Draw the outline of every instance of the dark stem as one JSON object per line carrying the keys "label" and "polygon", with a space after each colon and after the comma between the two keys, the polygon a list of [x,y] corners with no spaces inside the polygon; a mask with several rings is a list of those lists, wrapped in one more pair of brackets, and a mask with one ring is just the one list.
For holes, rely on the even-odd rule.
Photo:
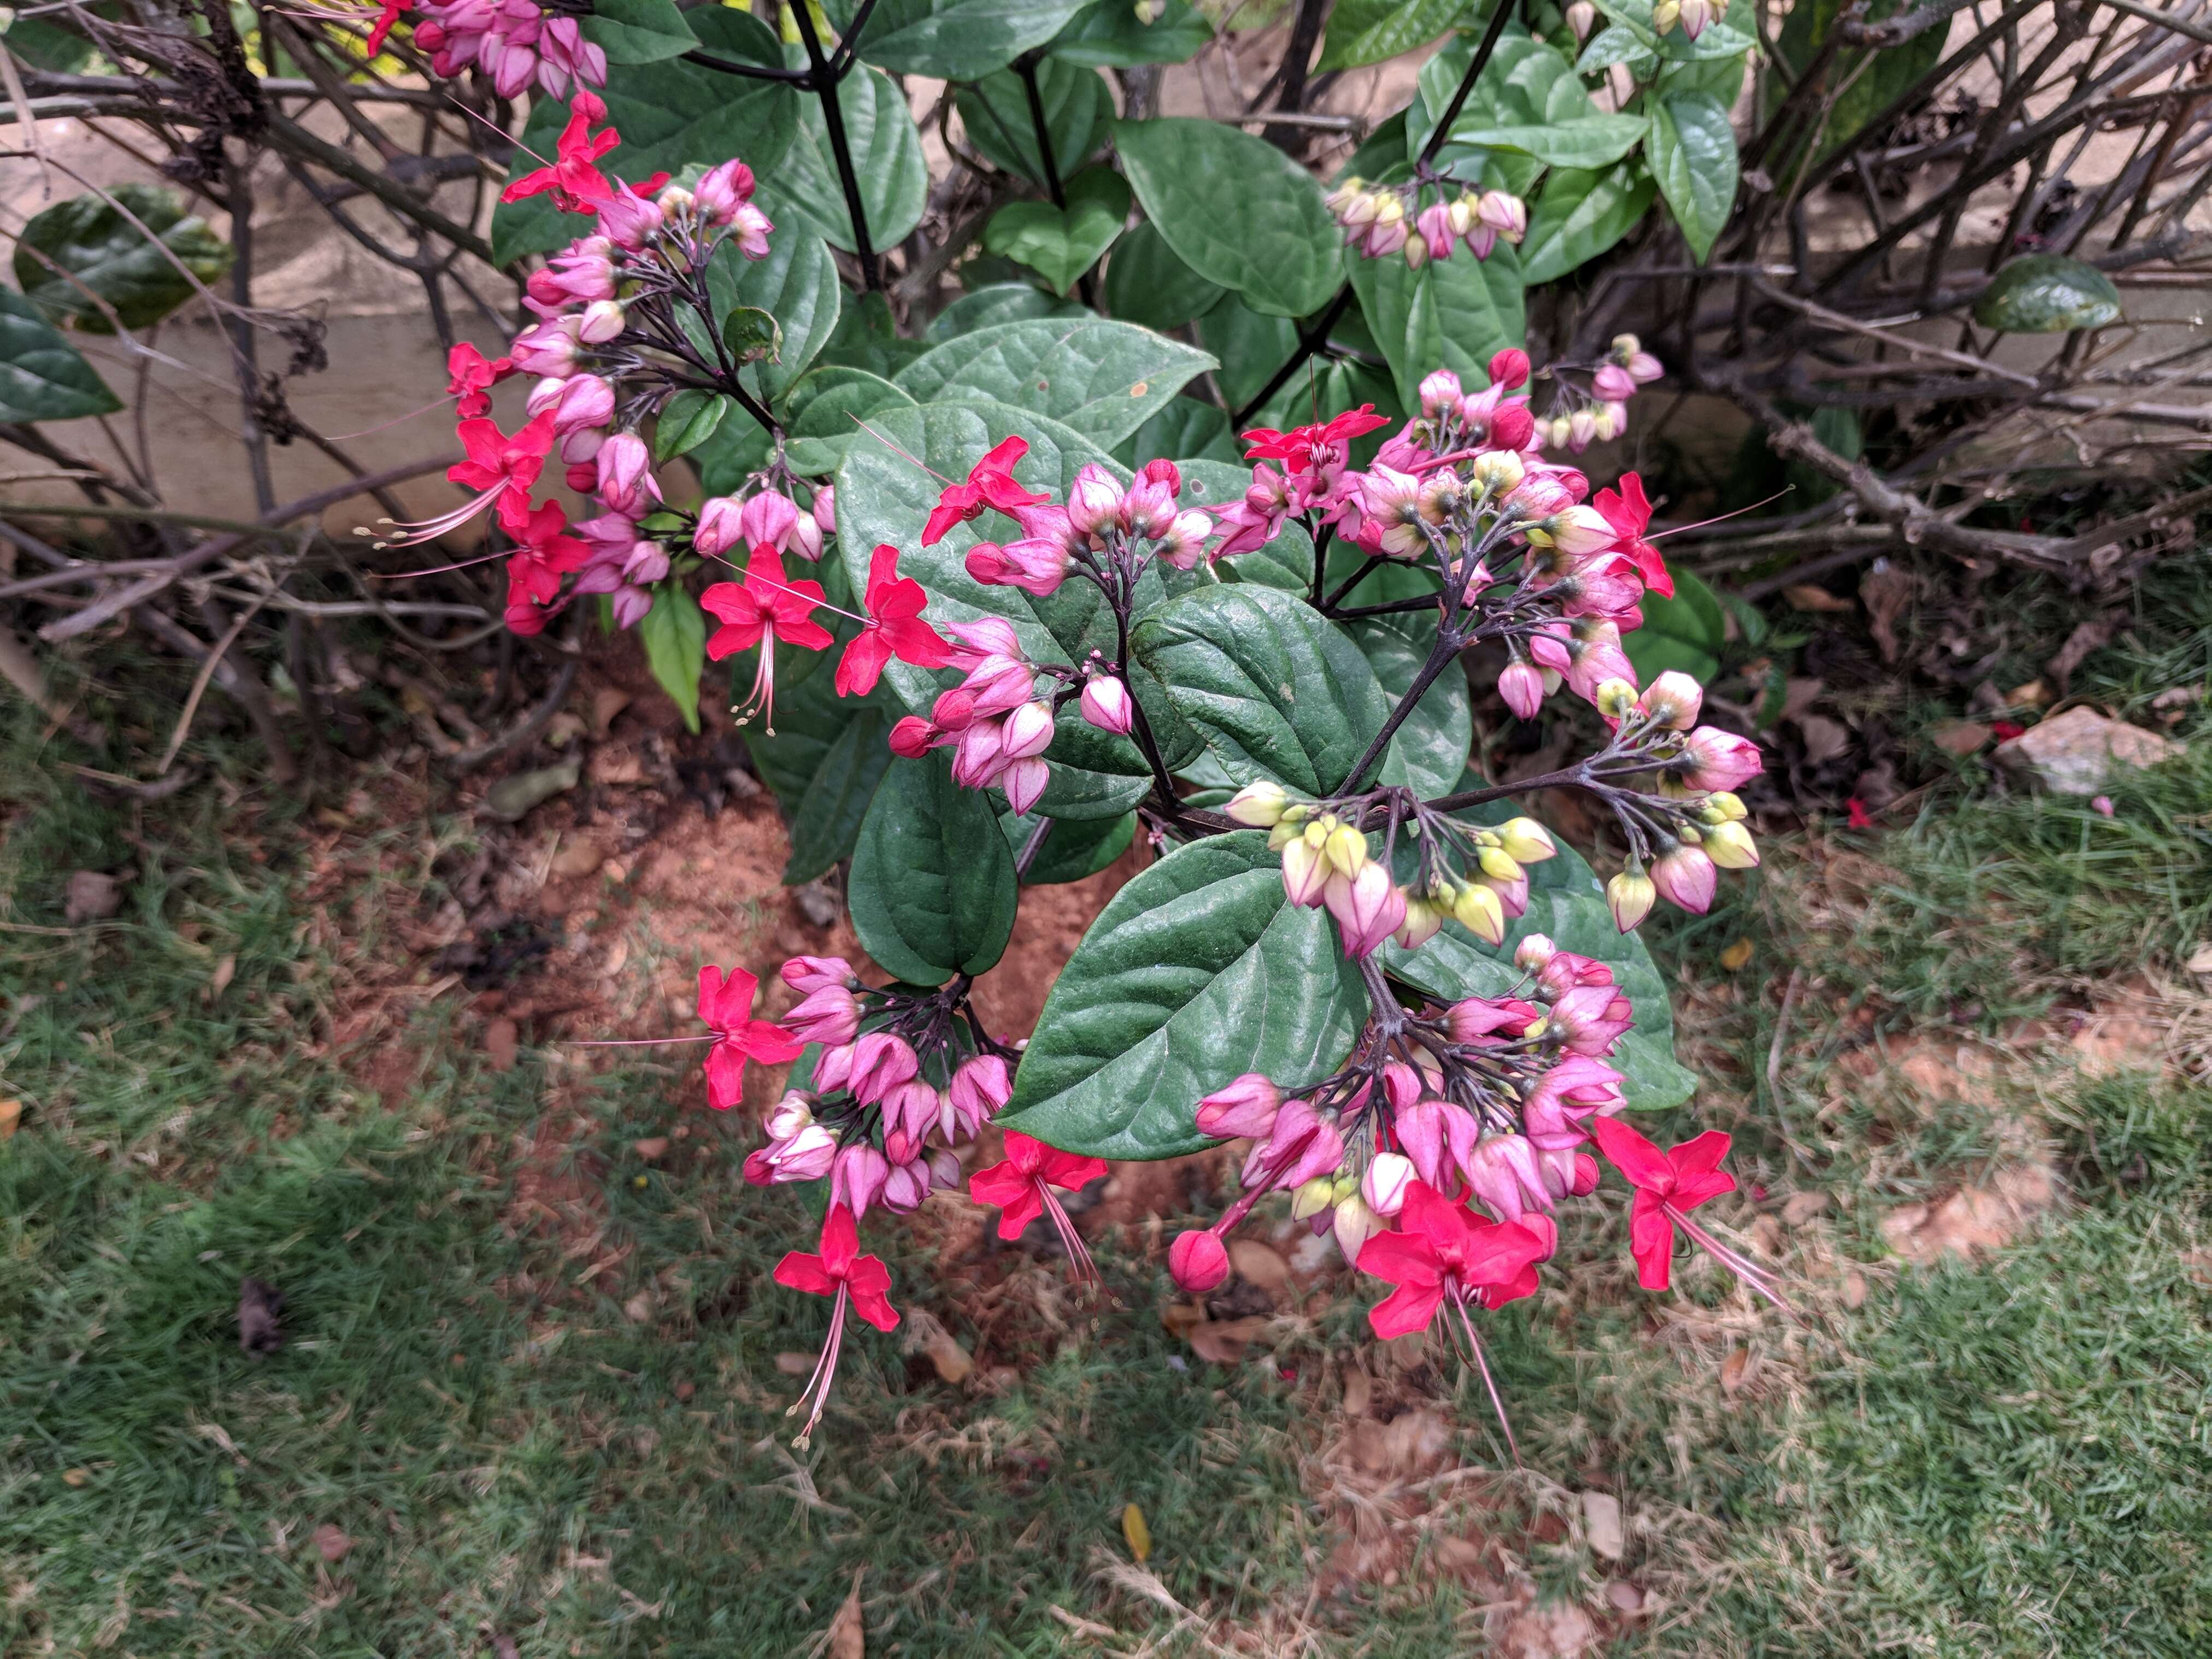
{"label": "dark stem", "polygon": [[1497,0],[1493,14],[1468,69],[1418,160],[1423,167],[1431,163],[1448,139],[1449,135],[1480,76],[1493,53],[1515,9],[1511,0]]}
{"label": "dark stem", "polygon": [[1232,416],[1231,426],[1239,426],[1267,402],[1307,359],[1325,343],[1328,334],[1352,301],[1353,290],[1348,283],[1342,288],[1316,324],[1302,333],[1292,355],[1271,378],[1261,391]]}
{"label": "dark stem", "polygon": [[[1048,128],[1036,70],[1040,53],[1030,52],[1016,60],[1014,67],[1023,83],[1036,144],[1048,194],[1055,208],[1065,213],[1067,203]],[[1083,303],[1095,310],[1097,307],[1096,284],[1091,271],[1087,268],[1077,280]]]}
{"label": "dark stem", "polygon": [[[1310,64],[1328,7],[1328,0],[1300,0],[1291,37],[1279,70],[1281,92],[1275,107],[1278,112],[1293,113],[1303,112]],[[1266,141],[1294,155],[1302,154],[1313,136],[1310,130],[1293,125],[1270,125],[1262,131]],[[1499,0],[1502,10],[1509,0]]]}
{"label": "dark stem", "polygon": [[1415,679],[1346,779],[1339,794],[1357,793],[1363,787],[1367,772],[1381,759],[1395,732],[1414,707],[1448,666],[1455,662],[1462,641],[1451,629],[1440,629],[1438,637]]}
{"label": "dark stem", "polygon": [[1041,817],[1016,859],[1017,879],[1025,878],[1040,854],[1054,826],[1054,820],[1048,816]]}
{"label": "dark stem", "polygon": [[730,59],[698,48],[684,52],[681,61],[696,64],[718,72],[741,77],[762,80],[811,88],[815,76],[812,69],[801,70]]}
{"label": "dark stem", "polygon": [[[1130,697],[1133,717],[1131,735],[1143,753],[1152,774],[1154,791],[1159,799],[1160,810],[1172,821],[1181,821],[1185,814],[1143,708],[1132,690]],[[1128,673],[1128,623],[1126,605],[1117,601],[1114,603],[1117,636],[1115,665],[1127,684],[1133,678]]]}
{"label": "dark stem", "polygon": [[1370,556],[1352,576],[1340,584],[1338,588],[1316,607],[1326,615],[1334,614],[1334,607],[1366,577],[1386,562],[1381,555]]}
{"label": "dark stem", "polygon": [[[812,67],[809,88],[819,98],[835,162],[851,222],[864,286],[868,291],[881,292],[883,286],[878,259],[870,240],[864,207],[845,130],[837,88],[839,74],[824,56],[809,5],[802,0],[791,9]],[[856,15],[854,36],[860,19]]]}

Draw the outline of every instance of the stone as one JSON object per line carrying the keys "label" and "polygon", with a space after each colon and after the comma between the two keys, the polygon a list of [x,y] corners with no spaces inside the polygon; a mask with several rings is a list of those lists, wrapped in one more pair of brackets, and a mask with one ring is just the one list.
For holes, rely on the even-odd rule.
{"label": "stone", "polygon": [[2059,793],[2090,795],[2099,793],[2123,766],[2142,768],[2158,764],[2180,755],[2182,745],[2161,735],[2109,719],[2086,707],[2075,707],[2043,721],[2021,736],[2000,744],[1993,754],[1997,763],[2043,788]]}

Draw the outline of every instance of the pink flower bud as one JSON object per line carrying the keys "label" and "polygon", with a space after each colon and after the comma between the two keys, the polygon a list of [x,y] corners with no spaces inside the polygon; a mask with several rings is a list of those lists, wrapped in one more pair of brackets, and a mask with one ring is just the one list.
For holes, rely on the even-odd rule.
{"label": "pink flower bud", "polygon": [[1489,425],[1488,441],[1491,447],[1502,450],[1521,451],[1530,447],[1536,423],[1533,415],[1523,403],[1510,402],[1500,404],[1492,413]]}
{"label": "pink flower bud", "polygon": [[1042,796],[1049,782],[1049,767],[1043,759],[1033,757],[1014,761],[1006,769],[1000,782],[1012,809],[1016,814],[1027,813]]}
{"label": "pink flower bud", "polygon": [[1558,948],[1547,935],[1533,933],[1524,936],[1516,947],[1513,959],[1516,966],[1524,972],[1540,973],[1558,953]]}
{"label": "pink flower bud", "polygon": [[564,380],[576,371],[580,350],[577,319],[560,318],[540,324],[517,336],[509,348],[508,356],[519,371],[532,375]]}
{"label": "pink flower bud", "polygon": [[1407,1110],[1419,1100],[1424,1085],[1419,1073],[1410,1065],[1396,1060],[1387,1062],[1383,1069],[1383,1082],[1386,1101],[1394,1115]]}
{"label": "pink flower bud", "polygon": [[861,1008],[852,993],[841,983],[823,988],[811,994],[778,1022],[793,1037],[803,1042],[839,1046],[856,1040]]}
{"label": "pink flower bud", "polygon": [[1448,259],[1457,235],[1453,228],[1451,211],[1447,204],[1438,202],[1425,208],[1416,216],[1415,231],[1419,244],[1425,250],[1426,258],[1440,260]]}
{"label": "pink flower bud", "polygon": [[655,202],[640,197],[626,187],[617,188],[612,199],[598,205],[598,226],[600,233],[622,247],[634,252],[639,251],[664,228],[665,216]]}
{"label": "pink flower bud", "polygon": [[1153,540],[1165,534],[1175,518],[1175,493],[1163,479],[1140,475],[1121,497],[1116,514],[1122,527],[1135,535]]}
{"label": "pink flower bud", "polygon": [[1004,1060],[995,1055],[978,1055],[963,1063],[955,1073],[946,1092],[946,1139],[953,1139],[956,1127],[963,1138],[970,1138],[1006,1104],[1012,1093],[1011,1079]]}
{"label": "pink flower bud", "polygon": [[883,1153],[864,1142],[842,1147],[836,1154],[830,1173],[830,1203],[845,1205],[858,1219],[880,1198],[890,1173],[890,1164]]}
{"label": "pink flower bud", "polygon": [[1649,876],[1660,896],[1685,911],[1702,915],[1709,909],[1716,892],[1717,881],[1716,868],[1711,857],[1700,848],[1682,843],[1651,863]]}
{"label": "pink flower bud", "polygon": [[1164,458],[1157,458],[1147,462],[1139,471],[1139,477],[1164,487],[1170,497],[1179,495],[1182,484],[1180,469],[1173,460]]}
{"label": "pink flower bud", "polygon": [[1528,217],[1526,204],[1518,198],[1503,191],[1491,190],[1482,193],[1476,211],[1478,222],[1507,241],[1519,242],[1527,229]]}
{"label": "pink flower bud", "polygon": [[620,336],[625,325],[623,307],[620,301],[613,299],[593,301],[582,313],[578,323],[578,338],[583,344],[596,345],[609,343]]}
{"label": "pink flower bud", "polygon": [[1213,520],[1204,510],[1194,508],[1177,513],[1159,541],[1158,556],[1172,568],[1187,570],[1195,568],[1203,554],[1206,542],[1214,531]]}
{"label": "pink flower bud", "polygon": [[[1268,1185],[1281,1188],[1296,1187],[1316,1177],[1336,1172],[1343,1161],[1343,1144],[1335,1124],[1322,1119],[1309,1100],[1294,1099],[1284,1103],[1267,1139],[1254,1154],[1267,1172]],[[1248,1186],[1254,1164],[1248,1159],[1246,1169]]]}
{"label": "pink flower bud", "polygon": [[1393,1125],[1401,1146],[1425,1184],[1439,1190],[1447,1185],[1450,1164],[1461,1162],[1477,1140],[1479,1127],[1472,1115],[1464,1109],[1441,1100],[1428,1098],[1395,1113]]}
{"label": "pink flower bud", "polygon": [[[1035,672],[1026,661],[994,658],[985,659],[972,669],[962,686],[957,689],[971,697],[970,713],[973,718],[984,719],[1008,714],[1032,700]],[[949,723],[945,713],[939,715],[939,724]]]}
{"label": "pink flower bud", "polygon": [[814,494],[811,509],[812,519],[825,536],[835,534],[836,530],[836,504],[834,485],[823,484]]}
{"label": "pink flower bud", "polygon": [[882,1190],[881,1201],[886,1208],[899,1213],[912,1213],[926,1198],[932,1184],[931,1171],[927,1161],[918,1155],[890,1165]]}
{"label": "pink flower bud", "polygon": [[888,744],[893,753],[904,758],[917,759],[927,752],[936,735],[936,729],[929,721],[916,716],[906,716],[896,722],[889,736]]}
{"label": "pink flower bud", "polygon": [[1522,1115],[1524,1130],[1529,1141],[1541,1150],[1574,1150],[1587,1138],[1587,1122],[1593,1114],[1614,1115],[1625,1106],[1621,1073],[1602,1061],[1586,1056],[1571,1054],[1540,1077],[1524,1099]]}
{"label": "pink flower bud", "polygon": [[1602,400],[1624,400],[1634,395],[1638,386],[1635,380],[1625,368],[1608,362],[1601,366],[1592,375],[1592,388],[1596,396]]}
{"label": "pink flower bud", "polygon": [[788,1091],[763,1118],[763,1130],[771,1140],[787,1140],[814,1121],[809,1096],[796,1091]]}
{"label": "pink flower bud", "polygon": [[739,206],[751,200],[756,183],[750,168],[741,161],[732,158],[708,171],[692,191],[699,210],[712,222],[726,223]]}
{"label": "pink flower bud", "polygon": [[1211,1231],[1192,1230],[1181,1233],[1170,1247],[1169,1261],[1170,1272],[1177,1285],[1187,1292],[1201,1295],[1218,1287],[1227,1277],[1230,1266],[1227,1252],[1220,1239]]}
{"label": "pink flower bud", "polygon": [[1133,703],[1127,688],[1119,678],[1100,674],[1087,681],[1079,701],[1084,717],[1092,726],[1120,736],[1130,732],[1133,722]]}
{"label": "pink flower bud", "polygon": [[1072,526],[1085,536],[1097,534],[1115,520],[1122,494],[1121,486],[1103,466],[1089,463],[1079,469],[1070,488],[1066,511]]}
{"label": "pink flower bud", "polygon": [[1381,1216],[1396,1216],[1401,1209],[1408,1184],[1415,1178],[1416,1172],[1410,1159],[1399,1153],[1380,1153],[1370,1162],[1362,1182],[1361,1193],[1369,1207]]}
{"label": "pink flower bud", "polygon": [[1514,661],[1500,672],[1497,686],[1500,695],[1516,717],[1523,720],[1532,719],[1537,714],[1544,696],[1543,678],[1540,672],[1525,661]]}
{"label": "pink flower bud", "polygon": [[1690,731],[1684,740],[1686,751],[1684,775],[1692,788],[1703,792],[1734,791],[1765,769],[1755,742],[1715,727],[1700,726]]}
{"label": "pink flower bud", "polygon": [[1334,867],[1320,856],[1320,853],[1302,837],[1289,842],[1281,850],[1283,879],[1286,896],[1291,905],[1311,906],[1322,902]]}
{"label": "pink flower bud", "polygon": [[1443,410],[1459,400],[1464,395],[1459,377],[1449,369],[1437,369],[1426,375],[1419,383],[1419,394],[1421,410],[1425,416],[1434,418]]}
{"label": "pink flower bud", "polygon": [[1513,391],[1528,382],[1532,370],[1531,358],[1524,349],[1508,347],[1494,354],[1488,365],[1488,375],[1491,384]]}
{"label": "pink flower bud", "polygon": [[1514,1221],[1528,1210],[1548,1208],[1553,1200],[1544,1183],[1535,1149],[1527,1139],[1516,1134],[1494,1133],[1483,1136],[1462,1161],[1472,1194],[1502,1221]]}
{"label": "pink flower bud", "polygon": [[854,1043],[851,1073],[847,1086],[853,1097],[864,1105],[878,1103],[894,1087],[916,1076],[919,1063],[913,1049],[903,1039],[888,1032],[872,1032],[859,1037]]}
{"label": "pink flower bud", "polygon": [[660,493],[651,472],[649,454],[643,441],[634,433],[618,433],[611,436],[599,452],[596,465],[596,492],[609,507],[631,518],[641,518],[660,501]]}
{"label": "pink flower bud", "polygon": [[830,988],[848,988],[857,975],[847,959],[801,955],[785,961],[780,973],[785,983],[805,996]]}
{"label": "pink flower bud", "polygon": [[939,1121],[941,1103],[937,1090],[918,1077],[899,1083],[884,1096],[881,1109],[884,1125],[901,1131],[915,1147]]}
{"label": "pink flower bud", "polygon": [[954,749],[951,773],[954,781],[963,787],[986,787],[1004,769],[1006,763],[1002,750],[1004,723],[996,720],[976,720],[962,731]]}
{"label": "pink flower bud", "polygon": [[1264,1073],[1244,1073],[1221,1089],[1199,1101],[1195,1111],[1195,1124],[1200,1132],[1210,1136],[1260,1139],[1270,1134],[1281,1104],[1279,1091]]}
{"label": "pink flower bud", "polygon": [[977,543],[967,554],[964,564],[970,577],[987,586],[1014,586],[1042,598],[1054,593],[1065,577],[1067,557],[1066,548],[1058,542],[1033,538],[1002,546],[987,543]]}
{"label": "pink flower bud", "polygon": [[1659,725],[1678,731],[1687,731],[1695,725],[1702,705],[1702,689],[1698,681],[1684,672],[1668,670],[1656,676],[1637,700],[1637,707],[1646,718]]}
{"label": "pink flower bud", "polygon": [[1337,922],[1346,957],[1368,956],[1404,923],[1406,899],[1380,861],[1370,861],[1351,878],[1340,874],[1331,877],[1324,890],[1323,901]]}
{"label": "pink flower bud", "polygon": [[830,1173],[839,1146],[835,1135],[821,1124],[804,1124],[789,1136],[777,1139],[747,1158],[744,1173],[749,1182],[762,1185],[781,1182],[817,1180]]}
{"label": "pink flower bud", "polygon": [[635,542],[623,558],[620,571],[627,582],[641,585],[657,583],[668,574],[671,562],[659,542],[647,539]]}
{"label": "pink flower bud", "polygon": [[1041,700],[1024,703],[1007,714],[1000,738],[1001,752],[1007,760],[1018,761],[1042,755],[1050,745],[1054,734],[1054,718],[1051,706]]}
{"label": "pink flower bud", "polygon": [[811,1085],[820,1095],[828,1095],[842,1090],[850,1079],[854,1051],[850,1044],[824,1049],[816,1060]]}

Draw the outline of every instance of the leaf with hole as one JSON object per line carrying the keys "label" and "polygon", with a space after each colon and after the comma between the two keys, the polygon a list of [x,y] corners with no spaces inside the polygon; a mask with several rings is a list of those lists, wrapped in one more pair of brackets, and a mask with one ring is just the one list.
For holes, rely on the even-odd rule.
{"label": "leaf with hole", "polygon": [[1301,317],[1325,307],[1343,280],[1340,235],[1311,174],[1265,140],[1212,121],[1186,118],[1115,122],[1114,139],[1124,168],[1146,215],[1176,254],[1203,277],[1237,292],[1257,312],[1286,317]]}
{"label": "leaf with hole", "polygon": [[1131,201],[1127,185],[1109,167],[1090,167],[1066,182],[1065,210],[1046,202],[1012,202],[999,209],[986,228],[982,240],[985,250],[1038,270],[1055,293],[1064,296],[1121,234]]}
{"label": "leaf with hole", "polygon": [[741,365],[764,359],[772,366],[781,361],[783,331],[774,315],[757,306],[740,305],[732,307],[722,318],[721,331],[723,348],[732,361]]}
{"label": "leaf with hole", "polygon": [[896,374],[894,383],[923,404],[980,400],[1028,408],[1105,447],[1122,441],[1194,378],[1215,365],[1206,354],[1133,325],[1088,316],[1018,322],[983,328],[934,348]]}
{"label": "leaf with hole", "polygon": [[172,191],[153,185],[123,182],[103,195],[82,194],[39,212],[25,222],[17,238],[13,269],[24,294],[52,320],[96,335],[112,333],[110,310],[127,330],[159,321],[195,296],[198,285],[213,284],[229,270],[234,252],[203,220],[186,215]]}
{"label": "leaf with hole", "polygon": [[123,406],[88,362],[46,321],[33,303],[12,291],[0,288],[0,420],[27,422],[81,418],[114,412]]}
{"label": "leaf with hole", "polygon": [[1194,1102],[1244,1073],[1255,1071],[1287,1080],[1323,1076],[1346,1054],[1368,1005],[1355,968],[1340,952],[1326,912],[1287,904],[1278,861],[1260,831],[1240,831],[1178,848],[1129,881],[1100,914],[1059,975],[1015,1078],[1013,1097],[1000,1122],[1068,1151],[1121,1160],[1185,1156],[1210,1144],[1193,1122]]}
{"label": "leaf with hole", "polygon": [[1019,897],[1012,858],[986,794],[953,783],[949,757],[941,750],[918,759],[895,759],[886,771],[860,829],[848,884],[848,900],[854,930],[872,959],[901,981],[915,985],[939,985],[956,973],[981,974],[997,963],[1011,933]]}
{"label": "leaf with hole", "polygon": [[843,291],[827,240],[795,224],[773,235],[766,258],[744,260],[732,243],[724,242],[708,267],[708,290],[718,313],[743,304],[774,317],[782,334],[776,361],[755,366],[757,389],[771,402],[779,400],[811,365],[834,335],[842,313]]}

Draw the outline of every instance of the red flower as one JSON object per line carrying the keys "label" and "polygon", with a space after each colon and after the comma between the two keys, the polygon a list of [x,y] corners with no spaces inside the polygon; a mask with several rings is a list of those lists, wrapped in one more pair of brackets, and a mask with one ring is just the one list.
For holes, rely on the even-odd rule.
{"label": "red flower", "polygon": [[765,641],[769,648],[776,639],[811,650],[823,650],[834,642],[833,636],[808,617],[824,599],[824,589],[811,580],[786,582],[780,554],[770,545],[753,549],[744,582],[720,582],[708,588],[700,600],[703,608],[725,622],[707,642],[707,655],[714,661]]}
{"label": "red flower", "polygon": [[1040,1213],[1048,1214],[1080,1279],[1097,1277],[1087,1249],[1049,1186],[1074,1191],[1109,1173],[1103,1160],[1066,1152],[1011,1130],[1005,1136],[1006,1161],[970,1176],[969,1194],[978,1202],[1000,1206],[1003,1209],[998,1230],[1000,1239],[1015,1240]]}
{"label": "red flower", "polygon": [[386,40],[402,14],[412,9],[412,0],[382,0],[380,11],[366,41],[366,58],[373,59],[381,52]]}
{"label": "red flower", "polygon": [[1847,827],[1852,830],[1865,830],[1874,827],[1874,819],[1864,801],[1858,797],[1850,797],[1847,801],[1848,816]]}
{"label": "red flower", "polygon": [[1591,503],[1613,529],[1618,539],[1617,550],[1635,564],[1648,590],[1667,598],[1674,595],[1674,582],[1659,550],[1642,537],[1650,522],[1652,511],[1638,474],[1632,471],[1620,476],[1619,492],[1610,489],[1599,490]]}
{"label": "red flower", "polygon": [[464,418],[482,417],[489,412],[491,404],[486,390],[516,372],[511,360],[504,356],[487,361],[473,344],[465,342],[454,345],[448,356],[448,393],[458,398],[458,414]]}
{"label": "red flower", "polygon": [[771,1022],[750,1017],[757,983],[756,976],[740,969],[732,969],[726,977],[718,965],[708,964],[700,970],[697,1015],[717,1036],[704,1063],[710,1106],[726,1111],[742,1099],[744,1067],[749,1060],[766,1065],[780,1065],[797,1058],[805,1046]]}
{"label": "red flower", "polygon": [[1686,1220],[1688,1212],[1736,1188],[1735,1178],[1717,1167],[1730,1148],[1730,1136],[1720,1131],[1707,1131],[1666,1152],[1616,1118],[1600,1115],[1591,1118],[1590,1128],[1602,1152],[1638,1190],[1632,1210],[1631,1249],[1638,1267],[1639,1282],[1648,1290],[1668,1289],[1675,1225],[1680,1223],[1694,1241],[1714,1249],[1702,1231]]}
{"label": "red flower", "polygon": [[1279,459],[1287,463],[1287,471],[1295,474],[1305,472],[1327,458],[1323,452],[1334,451],[1334,459],[1341,459],[1351,440],[1389,424],[1388,419],[1373,412],[1374,406],[1369,403],[1354,410],[1343,411],[1328,422],[1295,428],[1286,432],[1271,428],[1254,428],[1241,434],[1248,447],[1247,460]]}
{"label": "red flower", "polygon": [[559,503],[550,501],[529,512],[522,526],[513,532],[521,547],[508,560],[511,605],[518,598],[542,606],[558,595],[561,574],[580,569],[590,556],[590,547],[581,540],[566,534],[565,514]]}
{"label": "red flower", "polygon": [[495,505],[501,526],[514,534],[527,521],[531,511],[530,495],[554,441],[553,416],[550,412],[529,422],[509,439],[490,418],[460,421],[456,432],[469,459],[448,469],[448,480],[481,494],[458,520],[442,526],[449,530],[488,504]]}
{"label": "red flower", "polygon": [[2025,726],[2014,722],[2004,720],[1991,721],[1991,731],[2000,742],[2008,742],[2021,737],[2027,730]]}
{"label": "red flower", "polygon": [[1370,1311],[1370,1324],[1376,1336],[1386,1340],[1427,1328],[1447,1297],[1461,1306],[1486,1288],[1510,1286],[1545,1254],[1543,1242],[1518,1224],[1498,1224],[1441,1196],[1419,1180],[1408,1182],[1397,1231],[1376,1235],[1360,1249],[1358,1269],[1398,1287]]}
{"label": "red flower", "polygon": [[581,212],[614,199],[616,188],[599,170],[595,162],[620,144],[620,136],[611,127],[592,137],[586,132],[590,125],[605,118],[606,107],[600,99],[587,92],[579,92],[570,104],[571,118],[556,144],[557,161],[513,180],[502,192],[501,201],[511,203],[550,191],[556,205],[565,211]]}
{"label": "red flower", "polygon": [[987,507],[1008,514],[1014,508],[1045,504],[1049,497],[1024,490],[1012,477],[1012,468],[1027,452],[1026,440],[1012,435],[996,446],[974,465],[965,483],[946,486],[926,522],[921,545],[933,546],[957,525],[979,518]]}
{"label": "red flower", "polygon": [[773,1272],[775,1279],[788,1288],[835,1297],[830,1329],[819,1362],[799,1404],[812,1403],[812,1410],[796,1443],[804,1449],[824,1411],[842,1348],[845,1313],[848,1304],[878,1331],[889,1332],[898,1326],[899,1316],[888,1300],[890,1273],[879,1258],[858,1255],[857,1229],[852,1212],[842,1203],[831,1205],[823,1225],[818,1253],[788,1252]]}
{"label": "red flower", "polygon": [[881,544],[873,551],[865,605],[869,619],[862,632],[847,645],[836,672],[834,688],[840,697],[872,693],[885,665],[895,657],[914,665],[933,668],[945,666],[953,661],[953,648],[920,617],[927,596],[918,582],[897,575],[898,549]]}

